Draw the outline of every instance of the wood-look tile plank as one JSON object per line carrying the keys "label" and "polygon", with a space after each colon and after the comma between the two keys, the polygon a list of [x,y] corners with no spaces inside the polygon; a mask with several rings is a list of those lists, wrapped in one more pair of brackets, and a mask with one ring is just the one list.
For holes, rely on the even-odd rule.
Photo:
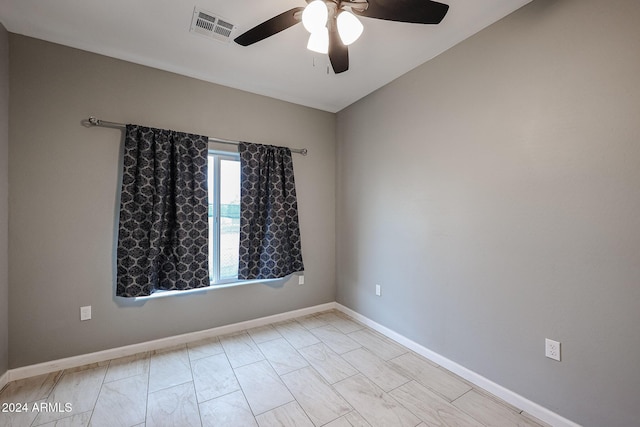
{"label": "wood-look tile plank", "polygon": [[295,321],[288,321],[286,322],[278,323],[274,326],[278,331],[294,348],[298,349],[321,342],[303,326]]}
{"label": "wood-look tile plank", "polygon": [[330,322],[331,326],[332,325],[342,332],[346,334],[360,330],[365,329],[365,326],[359,323],[354,320],[343,314],[338,312],[336,315],[337,319]]}
{"label": "wood-look tile plank", "polygon": [[339,382],[334,385],[336,389],[356,410],[373,427],[401,426],[414,427],[421,422],[419,419],[373,383],[361,374],[359,374]]}
{"label": "wood-look tile plank", "polygon": [[483,427],[481,423],[471,417],[450,403],[440,396],[415,381],[412,381],[388,393],[401,404],[417,416],[429,426],[468,427]]}
{"label": "wood-look tile plank", "polygon": [[239,390],[240,386],[225,354],[225,353],[195,360],[191,362],[192,366],[192,371],[198,402],[202,402]]}
{"label": "wood-look tile plank", "polygon": [[384,360],[389,360],[399,356],[408,352],[406,348],[383,336],[367,328],[368,329],[362,329],[348,334],[348,336]]}
{"label": "wood-look tile plank", "polygon": [[275,371],[280,375],[308,366],[308,362],[302,357],[298,351],[289,344],[284,338],[280,338],[258,344],[258,346],[267,359],[271,364]]}
{"label": "wood-look tile plank", "polygon": [[390,363],[396,366],[399,370],[417,381],[427,387],[451,401],[461,396],[465,393],[471,390],[471,386],[453,374],[439,367],[437,367],[425,359],[413,353],[407,353],[403,355],[390,360]]}
{"label": "wood-look tile plank", "polygon": [[370,427],[370,424],[356,411],[354,411],[342,417],[345,418],[352,426],[357,427]]}
{"label": "wood-look tile plank", "polygon": [[157,351],[150,357],[149,390],[149,394],[160,390],[193,381],[190,363],[186,346],[173,347],[165,351]]}
{"label": "wood-look tile plank", "polygon": [[91,427],[115,427],[119,426],[124,427],[129,427],[145,421],[146,413],[148,378],[148,374],[143,374],[114,381],[103,384],[95,406],[91,420]]}
{"label": "wood-look tile plank", "polygon": [[74,367],[65,369],[62,374],[69,374],[77,372],[85,371],[86,370],[91,370],[100,367],[108,367],[109,363],[109,360],[105,360],[107,361],[102,361],[84,365]]}
{"label": "wood-look tile plank", "polygon": [[475,388],[474,389],[473,384],[469,383],[470,386],[477,392],[496,401],[509,409],[514,412],[519,413],[521,412],[521,410],[515,406],[501,399],[487,391],[483,389],[479,388]]}
{"label": "wood-look tile plank", "polygon": [[219,354],[224,353],[224,350],[217,337],[208,338],[189,343],[187,345],[189,357],[192,361],[211,356]]}
{"label": "wood-look tile plank", "polygon": [[405,375],[394,365],[388,363],[365,348],[359,348],[350,352],[343,354],[342,357],[353,366],[356,366],[360,372],[382,389],[387,392],[400,386],[410,381],[410,378]]}
{"label": "wood-look tile plank", "polygon": [[256,344],[246,332],[242,332],[236,334],[220,337],[220,341],[232,367],[234,368],[253,363],[264,359],[263,355],[260,351]]}
{"label": "wood-look tile plank", "polygon": [[282,335],[271,325],[266,325],[246,330],[254,341],[254,342],[258,344],[272,340],[282,338]]}
{"label": "wood-look tile plank", "polygon": [[[107,370],[107,366],[101,366],[96,368],[77,371],[69,373],[65,372],[60,379],[47,398],[47,403],[54,405],[58,404],[63,406],[67,403],[71,404],[73,413],[80,413],[89,411],[93,409],[98,396]],[[63,418],[67,418],[70,414],[64,411],[60,412],[52,411],[50,412],[40,412],[37,417],[34,423],[36,425],[43,424]]]}
{"label": "wood-look tile plank", "polygon": [[[0,427],[14,427],[31,426],[37,416],[38,416],[39,412],[33,410],[33,406],[34,404],[38,405],[47,401],[45,400],[34,402],[27,402],[28,404],[27,408],[23,412],[22,408],[18,411],[12,411],[0,414]],[[10,399],[8,400],[2,402],[4,403],[16,403],[21,402]],[[55,420],[54,422],[51,424],[55,424]]]}
{"label": "wood-look tile plank", "polygon": [[199,405],[201,418],[203,427],[241,426],[244,427],[258,427],[254,416],[241,390],[232,393],[204,402]]}
{"label": "wood-look tile plank", "polygon": [[366,327],[352,318],[346,314],[336,310],[333,310],[328,312],[322,313],[318,315],[320,319],[325,320],[327,323],[332,325],[342,332],[345,333],[349,333],[366,328]]}
{"label": "wood-look tile plank", "polygon": [[147,427],[182,426],[200,426],[201,424],[195,390],[193,382],[188,382],[148,394],[146,425]]}
{"label": "wood-look tile plank", "polygon": [[130,356],[114,359],[110,361],[105,379],[105,382],[110,382],[140,375],[146,375],[149,373],[150,355],[148,352],[144,352]]}
{"label": "wood-look tile plank", "polygon": [[260,427],[314,427],[314,425],[309,419],[298,403],[294,401],[257,416],[256,419]]}
{"label": "wood-look tile plank", "polygon": [[92,415],[91,411],[81,413],[72,415],[72,416],[64,418],[44,424],[37,427],[86,427],[90,425],[90,420]]}
{"label": "wood-look tile plank", "polygon": [[352,424],[351,424],[347,421],[345,417],[341,417],[331,422],[324,425],[324,427],[352,427]]}
{"label": "wood-look tile plank", "polygon": [[339,321],[340,319],[337,314],[338,312],[334,310],[329,310],[331,311],[327,311],[319,313],[315,316],[320,320],[326,322],[327,324],[331,324],[332,322]]}
{"label": "wood-look tile plank", "polygon": [[235,373],[251,409],[255,416],[295,400],[280,378],[267,361],[261,361],[246,365],[235,369]]}
{"label": "wood-look tile plank", "polygon": [[52,373],[40,375],[12,382],[5,387],[0,395],[0,403],[15,403],[19,402],[24,403],[29,403],[39,401],[47,398],[62,375],[62,371],[58,371]]}
{"label": "wood-look tile plank", "polygon": [[506,427],[510,426],[525,427],[541,427],[537,423],[513,411],[504,405],[502,405],[496,400],[474,390],[472,390],[453,402],[453,405],[467,413],[487,427]]}
{"label": "wood-look tile plank", "polygon": [[282,379],[294,396],[297,401],[315,425],[323,425],[337,418],[347,414],[353,410],[349,404],[311,367],[307,367],[282,376]]}
{"label": "wood-look tile plank", "polygon": [[371,427],[361,415],[355,411],[353,411],[327,424],[322,427]]}
{"label": "wood-look tile plank", "polygon": [[356,349],[361,347],[361,345],[331,325],[325,325],[311,330],[311,333],[323,342],[339,355]]}
{"label": "wood-look tile plank", "polygon": [[354,375],[359,372],[336,353],[323,343],[313,345],[298,350],[302,355],[328,383],[332,384]]}
{"label": "wood-look tile plank", "polygon": [[296,321],[307,329],[311,329],[326,325],[328,324],[326,321],[320,318],[317,315],[313,314],[311,315],[303,316],[294,320]]}

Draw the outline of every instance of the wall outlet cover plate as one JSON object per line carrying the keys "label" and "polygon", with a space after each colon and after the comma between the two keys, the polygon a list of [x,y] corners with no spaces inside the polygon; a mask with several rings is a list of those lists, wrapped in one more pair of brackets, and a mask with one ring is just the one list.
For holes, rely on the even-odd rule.
{"label": "wall outlet cover plate", "polygon": [[561,344],[560,342],[548,339],[545,339],[545,356],[554,360],[559,361],[561,360]]}

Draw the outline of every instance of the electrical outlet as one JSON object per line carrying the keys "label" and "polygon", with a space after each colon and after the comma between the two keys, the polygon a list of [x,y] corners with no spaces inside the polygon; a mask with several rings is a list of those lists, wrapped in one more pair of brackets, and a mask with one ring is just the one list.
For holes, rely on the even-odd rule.
{"label": "electrical outlet", "polygon": [[91,306],[82,306],[84,307],[80,307],[80,319],[81,321],[90,320],[92,317],[91,310]]}
{"label": "electrical outlet", "polygon": [[548,339],[545,339],[545,356],[554,360],[559,361],[561,360],[561,344],[560,342]]}
{"label": "electrical outlet", "polygon": [[381,286],[378,284],[376,284],[375,287],[375,292],[376,296],[381,296]]}

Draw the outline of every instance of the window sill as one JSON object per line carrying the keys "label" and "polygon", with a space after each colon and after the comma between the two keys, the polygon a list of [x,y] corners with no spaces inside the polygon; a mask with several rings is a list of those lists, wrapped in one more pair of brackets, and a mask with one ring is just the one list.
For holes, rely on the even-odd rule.
{"label": "window sill", "polygon": [[181,291],[177,290],[165,291],[159,290],[148,296],[128,298],[122,297],[115,297],[119,299],[134,302],[142,302],[155,299],[177,296],[182,296],[198,294],[218,290],[218,289],[229,288],[254,284],[273,284],[280,283],[284,284],[291,276],[277,279],[268,279],[248,280],[232,282],[228,282],[219,284],[212,284],[208,287],[199,288]]}

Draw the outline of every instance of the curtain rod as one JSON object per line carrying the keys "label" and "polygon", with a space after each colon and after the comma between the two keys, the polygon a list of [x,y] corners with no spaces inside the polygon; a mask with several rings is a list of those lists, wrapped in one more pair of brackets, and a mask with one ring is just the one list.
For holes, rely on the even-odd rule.
{"label": "curtain rod", "polygon": [[[126,124],[101,120],[91,115],[87,120],[83,120],[83,124],[87,125],[104,127],[108,127],[122,129],[126,129]],[[240,141],[236,141],[209,137],[209,142],[225,144],[234,145],[238,145]],[[300,154],[306,156],[309,151],[305,148],[301,149],[291,149],[290,148],[291,152]]]}

